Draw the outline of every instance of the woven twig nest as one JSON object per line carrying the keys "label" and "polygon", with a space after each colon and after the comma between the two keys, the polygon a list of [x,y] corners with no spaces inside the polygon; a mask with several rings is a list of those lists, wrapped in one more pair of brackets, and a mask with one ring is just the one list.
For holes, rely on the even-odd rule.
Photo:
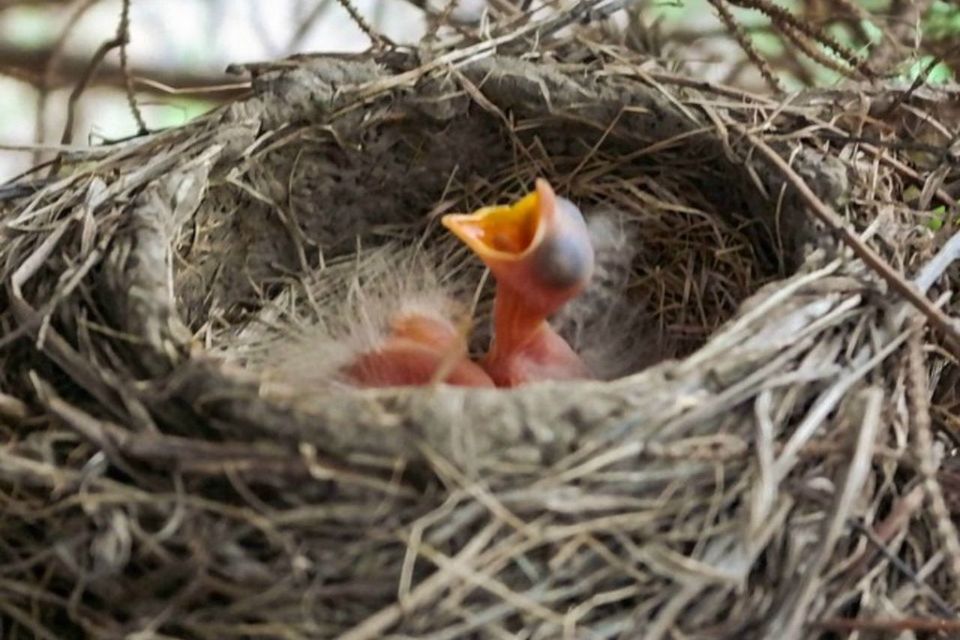
{"label": "woven twig nest", "polygon": [[[911,308],[887,292],[885,283],[813,223],[789,177],[799,177],[821,202],[842,209],[899,268],[918,269],[930,240],[904,212],[882,204],[896,179],[861,180],[879,170],[872,162],[802,135],[838,97],[809,95],[786,106],[626,65],[487,57],[426,65],[395,55],[382,60],[318,57],[254,69],[253,95],[181,128],[63,160],[54,180],[6,207],[3,408],[17,441],[0,454],[0,478],[22,498],[2,545],[9,619],[70,637],[84,631],[97,637],[322,637],[577,637],[813,637],[819,620],[843,613],[941,613],[950,585],[931,519],[916,503],[917,466],[903,462],[913,440],[904,383]],[[651,339],[669,347],[666,360],[615,380],[484,390],[444,387],[283,394],[235,354],[233,341],[271,320],[323,269],[389,237],[444,243],[433,217],[522,193],[542,174],[584,208],[613,205],[637,225],[641,244],[627,296],[650,309]],[[873,531],[923,575],[920,587],[860,532]],[[787,175],[752,146],[764,139],[796,172]],[[921,368],[938,374],[946,358],[935,354]]]}

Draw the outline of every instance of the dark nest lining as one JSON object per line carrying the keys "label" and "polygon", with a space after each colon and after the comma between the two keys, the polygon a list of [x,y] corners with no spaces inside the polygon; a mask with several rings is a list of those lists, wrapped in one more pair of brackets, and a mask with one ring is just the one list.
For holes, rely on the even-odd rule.
{"label": "dark nest lining", "polygon": [[[824,125],[815,96],[791,106],[720,92],[668,89],[631,65],[535,63],[465,56],[442,68],[391,57],[382,64],[322,56],[255,70],[254,96],[182,128],[69,160],[55,182],[6,212],[4,334],[28,336],[3,352],[3,420],[16,425],[17,443],[0,451],[0,472],[14,517],[2,536],[4,615],[26,628],[113,638],[148,629],[177,637],[530,637],[667,637],[676,630],[692,637],[792,637],[811,630],[814,617],[861,611],[944,614],[950,573],[937,549],[950,537],[934,509],[918,511],[917,466],[903,463],[918,395],[906,393],[903,379],[929,373],[932,388],[944,366],[943,356],[924,356],[908,305],[890,296],[869,268],[816,235],[782,173],[751,152],[745,129],[780,151],[821,200],[838,207],[898,265],[916,265],[917,224],[905,209],[877,213],[897,196],[898,175],[851,148],[777,141]],[[612,205],[633,221],[642,244],[626,296],[651,307],[660,338],[682,355],[618,380],[491,391],[455,389],[382,390],[291,398],[265,397],[255,371],[223,362],[213,352],[255,323],[326,263],[349,259],[359,235],[366,245],[422,237],[435,213],[503,200],[526,190],[539,174],[585,206]],[[929,588],[922,589],[850,530],[850,522],[883,531],[899,522],[888,542],[901,545]],[[914,367],[897,355],[909,338]]]}
{"label": "dark nest lining", "polygon": [[[617,287],[632,307],[645,309],[642,326],[618,326],[622,333],[643,332],[649,337],[641,348],[662,358],[683,356],[695,349],[761,284],[790,273],[801,261],[800,249],[807,239],[806,220],[793,201],[771,202],[770,185],[731,158],[731,152],[703,122],[690,121],[680,109],[654,92],[629,93],[629,85],[603,84],[557,74],[549,68],[499,60],[477,63],[361,113],[329,118],[326,112],[299,114],[245,157],[243,168],[223,184],[212,187],[179,248],[175,291],[191,331],[205,335],[208,345],[227,348],[254,322],[279,330],[278,300],[325,298],[351,270],[328,273],[327,265],[353,261],[383,242],[432,247],[446,257],[457,243],[436,229],[436,215],[516,198],[531,188],[535,176],[546,176],[589,215],[619,211],[629,247],[616,247],[614,259],[624,260],[625,250],[637,254],[629,264],[629,277],[597,286]],[[316,73],[301,79],[314,96],[340,84],[371,82],[380,76],[371,66],[324,59],[295,73]],[[258,86],[267,96],[289,91],[290,73],[262,77]],[[843,175],[818,176],[817,184],[838,194]],[[482,345],[486,323],[482,313],[477,322]],[[286,92],[274,104],[291,104]],[[599,280],[609,271],[601,258]]]}
{"label": "dark nest lining", "polygon": [[[684,355],[696,347],[762,283],[792,272],[813,245],[812,226],[777,177],[738,162],[728,139],[717,136],[715,127],[660,92],[617,77],[610,81],[584,72],[570,75],[509,58],[486,59],[419,80],[416,91],[401,91],[361,108],[342,86],[389,86],[395,77],[371,63],[324,58],[302,62],[297,69],[264,73],[254,81],[258,96],[229,110],[220,125],[242,126],[255,114],[262,131],[223,181],[214,181],[178,243],[174,291],[189,328],[210,347],[230,349],[238,334],[259,323],[285,331],[277,316],[277,300],[305,296],[310,281],[323,280],[325,263],[351,258],[359,243],[368,248],[386,240],[430,244],[450,247],[455,241],[431,230],[440,211],[467,210],[520,195],[542,174],[588,213],[614,208],[630,223],[638,252],[623,295],[634,305],[650,311],[642,317],[660,358]],[[375,394],[338,395],[335,404],[319,393],[272,394],[261,408],[272,414],[285,404],[318,417],[341,436],[340,415],[353,427],[370,411],[374,426],[395,423],[381,403],[418,401],[434,407],[436,392],[406,391]],[[843,193],[846,175],[839,163],[802,148],[795,161],[818,191],[833,199]],[[522,393],[492,395],[489,401],[502,406],[530,398]],[[560,385],[566,403],[589,403],[590,384],[572,396]],[[351,434],[348,455],[356,453],[357,434]],[[273,419],[285,425],[289,419],[283,412]],[[444,420],[426,419],[423,424],[443,424]]]}

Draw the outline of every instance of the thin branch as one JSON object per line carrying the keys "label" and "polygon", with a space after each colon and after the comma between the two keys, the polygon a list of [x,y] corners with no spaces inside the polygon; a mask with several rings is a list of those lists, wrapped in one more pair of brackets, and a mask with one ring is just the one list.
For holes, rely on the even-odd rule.
{"label": "thin branch", "polygon": [[960,231],[954,233],[931,260],[921,268],[914,280],[915,286],[922,292],[926,292],[943,274],[952,263],[960,259]]}
{"label": "thin branch", "polygon": [[955,613],[951,604],[946,601],[915,571],[901,558],[890,550],[885,542],[869,527],[855,519],[849,519],[849,524],[855,529],[866,537],[870,543],[874,545],[883,556],[889,562],[901,573],[908,578],[928,597],[930,601],[944,616],[953,617]]}
{"label": "thin branch", "polygon": [[816,63],[845,77],[852,78],[858,76],[851,69],[837,62],[818,50],[815,43],[810,41],[808,36],[788,25],[782,26],[782,33],[805,55]]}
{"label": "thin branch", "polygon": [[[55,73],[64,55],[64,48],[67,39],[81,19],[100,0],[84,0],[69,17],[49,52],[38,88],[36,107],[36,122],[34,139],[38,142],[43,142],[46,137],[45,120],[46,106],[51,90],[54,85]],[[37,166],[42,160],[42,152],[38,150],[34,153],[32,164]]]}
{"label": "thin branch", "polygon": [[736,20],[724,3],[725,0],[708,0],[715,9],[728,31],[736,40],[749,59],[753,62],[768,85],[775,91],[779,93],[783,93],[783,88],[767,62],[759,53],[753,45],[748,35],[744,32],[743,28]]}
{"label": "thin branch", "polygon": [[354,5],[351,0],[336,0],[347,12],[356,25],[364,32],[375,46],[379,48],[386,46],[392,47],[396,45],[388,38],[384,35],[380,33],[371,25],[366,20]]}
{"label": "thin branch", "polygon": [[898,65],[904,59],[916,50],[915,44],[920,18],[928,12],[934,0],[912,0],[908,2],[894,2],[884,19],[889,26],[885,31],[885,40],[871,49],[871,59],[875,68],[882,73],[888,73]]}
{"label": "thin branch", "polygon": [[789,11],[769,0],[725,0],[736,6],[755,10],[767,16],[779,27],[786,26],[806,35],[811,39],[831,49],[848,63],[869,78],[876,75],[864,60],[853,51],[822,30],[797,17]]}
{"label": "thin branch", "polygon": [[[69,54],[57,54],[55,67],[45,80],[48,64],[55,51],[55,46],[38,49],[25,49],[0,42],[0,73],[36,87],[46,86],[51,90],[72,85],[76,79],[86,73],[90,62],[89,57]],[[204,94],[221,91],[227,97],[233,97],[240,94],[236,77],[225,74],[207,74],[187,68],[175,69],[155,67],[140,70],[137,75],[132,76],[134,84],[138,90],[161,94]],[[124,89],[126,82],[124,72],[118,64],[102,61],[97,74],[88,81],[88,86],[106,86]],[[196,91],[189,87],[197,87]]]}
{"label": "thin branch", "polygon": [[133,82],[128,68],[127,47],[130,40],[129,29],[129,13],[131,0],[122,0],[122,8],[116,36],[121,43],[119,48],[120,60],[120,65],[123,75],[126,95],[129,107],[138,127],[138,135],[144,135],[149,132],[136,99],[133,87]]}
{"label": "thin branch", "polygon": [[73,129],[76,117],[76,106],[80,98],[91,82],[100,64],[108,53],[113,49],[120,47],[123,43],[120,38],[116,37],[102,43],[90,60],[85,71],[69,96],[66,121],[61,139],[61,144],[71,144],[73,136]]}
{"label": "thin branch", "polygon": [[796,190],[814,216],[822,222],[868,266],[876,272],[890,287],[914,306],[924,315],[934,328],[947,339],[947,343],[954,354],[960,357],[960,331],[955,320],[948,316],[921,293],[877,253],[862,241],[859,237],[838,214],[817,197],[806,183],[781,156],[766,143],[740,127],[741,132],[750,140],[754,147],[770,160]]}
{"label": "thin branch", "polygon": [[919,88],[925,84],[929,76],[938,65],[942,62],[944,58],[951,57],[958,52],[960,52],[960,44],[952,47],[947,51],[940,55],[934,55],[925,66],[923,70],[917,76],[907,90],[897,95],[896,99],[892,102],[890,106],[883,110],[877,117],[881,119],[885,118],[895,112],[897,108],[912,96]]}

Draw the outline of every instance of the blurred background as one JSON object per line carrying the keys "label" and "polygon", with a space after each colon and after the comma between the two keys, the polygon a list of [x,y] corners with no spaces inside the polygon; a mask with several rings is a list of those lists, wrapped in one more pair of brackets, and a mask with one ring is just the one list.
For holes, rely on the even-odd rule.
{"label": "blurred background", "polygon": [[[432,0],[129,0],[0,0],[0,184],[54,155],[58,148],[91,144],[136,134],[140,128],[129,106],[125,88],[129,82],[148,130],[179,125],[237,95],[244,88],[244,77],[224,73],[228,64],[270,60],[304,52],[360,52],[370,47],[371,39],[349,12],[359,15],[373,30],[398,44],[414,45],[436,28],[436,15],[453,16],[480,38],[493,17],[525,8],[570,9],[576,1],[551,0],[546,7],[524,0],[454,0],[458,5]],[[897,82],[952,83],[960,54],[960,9],[954,2],[912,0],[636,0],[606,22],[612,38],[625,39],[668,66],[708,80],[764,92],[770,85],[734,34],[748,41],[784,90],[841,83],[853,76],[833,49],[814,39],[806,46],[785,36],[797,28],[771,28],[780,9],[859,55]],[[119,48],[106,45],[116,37],[126,8],[129,38],[125,75]],[[98,51],[105,53],[96,65]]]}

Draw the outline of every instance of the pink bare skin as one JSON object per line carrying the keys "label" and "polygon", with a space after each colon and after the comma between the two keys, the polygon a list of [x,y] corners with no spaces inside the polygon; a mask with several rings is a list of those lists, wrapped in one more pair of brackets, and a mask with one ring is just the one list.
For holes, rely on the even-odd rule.
{"label": "pink bare skin", "polygon": [[438,383],[471,387],[494,387],[491,378],[481,367],[469,359],[464,341],[454,326],[447,321],[422,315],[409,315],[397,319],[392,323],[390,334],[381,346],[358,356],[341,372],[347,380],[359,387],[422,386]]}

